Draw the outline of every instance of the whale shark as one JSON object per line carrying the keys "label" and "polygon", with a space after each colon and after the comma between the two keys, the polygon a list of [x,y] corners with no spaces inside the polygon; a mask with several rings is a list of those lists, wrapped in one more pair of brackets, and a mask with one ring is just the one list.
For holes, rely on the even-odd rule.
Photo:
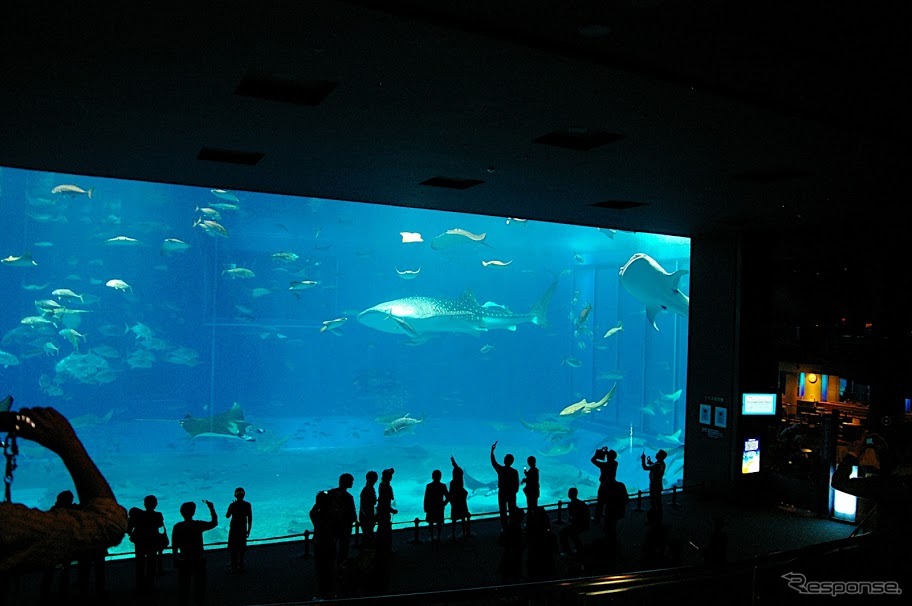
{"label": "whale shark", "polygon": [[217,437],[233,437],[248,441],[255,441],[254,434],[265,433],[265,430],[254,426],[245,420],[243,410],[238,402],[234,402],[231,408],[227,411],[214,415],[210,418],[196,418],[188,413],[180,422],[181,427],[194,438],[202,436]]}
{"label": "whale shark", "polygon": [[464,333],[478,335],[482,332],[494,329],[516,330],[519,324],[530,323],[540,326],[548,326],[547,310],[557,285],[555,280],[526,314],[515,313],[507,307],[490,301],[483,304],[478,303],[471,289],[466,290],[461,297],[454,299],[414,296],[383,302],[364,310],[357,315],[358,321],[372,329],[395,334],[405,334],[414,339],[420,338],[428,333]]}
{"label": "whale shark", "polygon": [[682,269],[669,274],[655,260],[645,253],[635,253],[619,271],[621,285],[633,296],[645,305],[647,319],[657,331],[656,317],[660,311],[670,311],[685,317],[689,315],[689,298],[679,290],[679,281],[690,271]]}

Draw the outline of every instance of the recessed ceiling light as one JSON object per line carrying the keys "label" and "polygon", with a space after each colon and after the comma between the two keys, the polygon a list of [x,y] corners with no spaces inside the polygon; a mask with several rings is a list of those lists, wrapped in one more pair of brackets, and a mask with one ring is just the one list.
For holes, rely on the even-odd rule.
{"label": "recessed ceiling light", "polygon": [[586,38],[597,38],[609,36],[612,30],[609,26],[602,24],[596,24],[585,24],[581,25],[576,29],[579,35]]}

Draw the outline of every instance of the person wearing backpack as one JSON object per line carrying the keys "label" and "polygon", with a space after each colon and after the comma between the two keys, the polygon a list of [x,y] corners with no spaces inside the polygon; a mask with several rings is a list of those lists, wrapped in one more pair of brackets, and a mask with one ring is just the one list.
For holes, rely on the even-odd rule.
{"label": "person wearing backpack", "polygon": [[353,496],[347,491],[354,486],[354,476],[349,473],[342,473],[339,478],[338,486],[328,491],[332,529],[336,555],[336,567],[344,566],[348,559],[350,538],[354,524],[357,520],[357,512]]}
{"label": "person wearing backpack", "polygon": [[128,534],[135,547],[135,563],[136,585],[138,591],[154,591],[156,577],[162,573],[162,554],[169,544],[168,535],[162,513],[156,510],[158,503],[156,496],[151,494],[144,497],[143,504],[145,509],[140,509],[135,507],[130,509],[128,523]]}

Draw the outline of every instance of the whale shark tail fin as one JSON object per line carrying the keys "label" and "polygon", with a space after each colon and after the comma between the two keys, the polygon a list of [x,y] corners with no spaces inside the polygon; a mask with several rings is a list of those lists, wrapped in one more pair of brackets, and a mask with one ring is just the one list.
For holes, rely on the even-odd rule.
{"label": "whale shark tail fin", "polygon": [[537,325],[543,327],[549,326],[549,322],[547,316],[547,312],[552,298],[557,286],[557,280],[555,280],[543,294],[539,300],[534,304],[530,310],[530,314],[532,317],[532,322]]}

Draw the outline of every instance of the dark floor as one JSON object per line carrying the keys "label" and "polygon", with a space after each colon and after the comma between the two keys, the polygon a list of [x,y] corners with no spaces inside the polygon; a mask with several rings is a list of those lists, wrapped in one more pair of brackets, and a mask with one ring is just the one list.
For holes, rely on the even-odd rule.
{"label": "dark floor", "polygon": [[[677,495],[677,507],[666,497],[665,520],[672,536],[679,538],[683,546],[682,564],[697,564],[701,562],[700,548],[707,542],[714,514],[724,514],[729,538],[728,548],[729,560],[736,560],[848,537],[854,526],[770,507],[742,507],[719,500],[702,500],[694,495]],[[499,581],[497,565],[502,551],[497,539],[501,527],[495,518],[472,522],[473,537],[466,541],[449,541],[450,527],[444,528],[444,540],[439,544],[428,543],[426,530],[422,528],[421,543],[413,544],[414,531],[404,529],[396,533],[391,561],[388,593],[397,594],[497,585]],[[227,574],[228,557],[223,548],[208,551],[208,573],[207,604],[231,606],[307,602],[315,596],[313,559],[306,557],[303,541],[251,546],[247,555],[247,571],[241,575]],[[159,579],[155,596],[139,596],[134,592],[133,559],[119,559],[106,562],[107,597],[101,601],[93,594],[87,603],[120,605],[135,604],[177,604],[176,575],[168,560],[165,575]],[[619,525],[621,551],[617,567],[618,572],[640,569],[639,557],[646,513],[637,510],[635,501],[631,501],[626,517]],[[39,595],[37,575],[27,575],[10,593],[8,604],[38,604]],[[568,576],[568,558],[560,558],[559,575]],[[49,599],[53,603],[69,603],[57,592]],[[556,532],[563,526],[556,521],[556,511],[550,511]],[[601,531],[591,530],[588,539],[596,538]],[[357,557],[359,550],[353,547],[352,555]],[[79,596],[74,586],[70,595]]]}

